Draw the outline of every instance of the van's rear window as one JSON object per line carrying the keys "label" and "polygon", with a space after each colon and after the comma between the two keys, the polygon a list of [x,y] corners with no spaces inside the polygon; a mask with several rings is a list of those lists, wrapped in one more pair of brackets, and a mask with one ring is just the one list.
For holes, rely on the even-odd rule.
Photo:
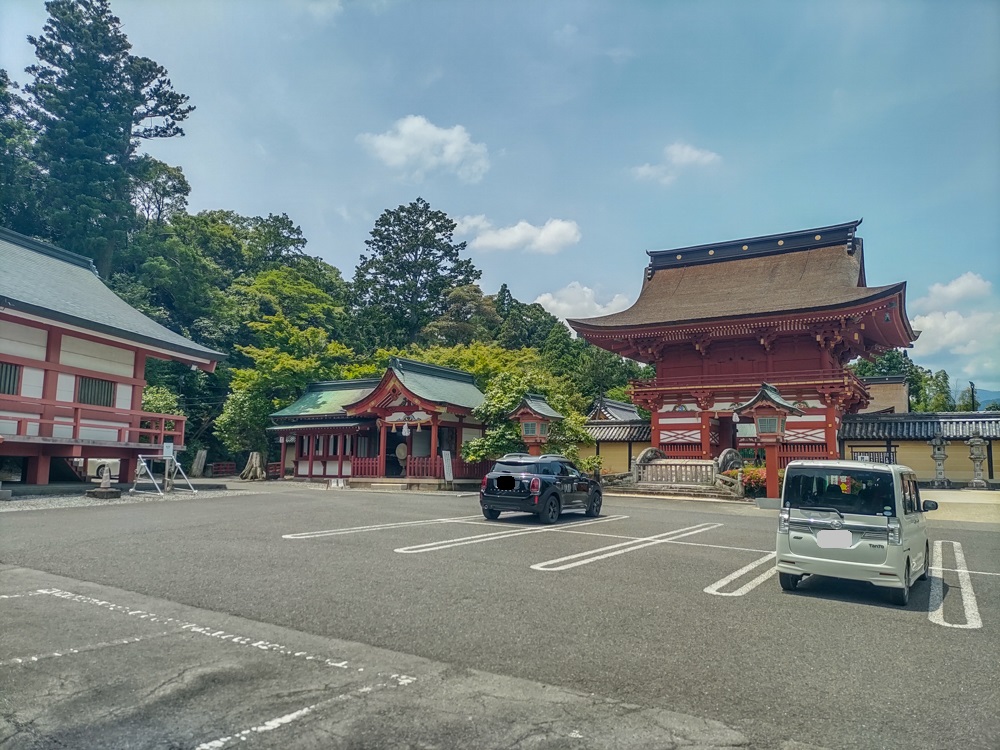
{"label": "van's rear window", "polygon": [[809,467],[799,467],[788,470],[784,479],[783,507],[807,509],[811,507],[821,507],[834,508],[842,513],[890,516],[897,515],[894,500],[893,475],[889,472],[870,470]]}
{"label": "van's rear window", "polygon": [[538,473],[538,469],[537,465],[533,463],[515,462],[510,462],[498,461],[493,467],[492,471],[500,473],[517,474],[526,473],[531,474]]}

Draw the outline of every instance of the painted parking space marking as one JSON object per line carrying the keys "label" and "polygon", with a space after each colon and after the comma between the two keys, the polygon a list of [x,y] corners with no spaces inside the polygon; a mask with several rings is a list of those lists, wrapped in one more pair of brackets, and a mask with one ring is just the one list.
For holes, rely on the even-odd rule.
{"label": "painted parking space marking", "polygon": [[175,630],[161,632],[156,634],[124,638],[80,646],[47,653],[28,656],[11,658],[0,662],[0,667],[16,665],[26,665],[49,659],[91,652],[117,646],[128,645],[170,635],[175,635],[180,631]]}
{"label": "painted parking space marking", "polygon": [[930,592],[928,604],[928,619],[933,623],[946,627],[961,629],[978,629],[982,627],[982,623],[975,594],[973,589],[962,546],[960,542],[938,540],[933,543],[932,554],[932,569],[940,570],[943,563],[943,544],[952,545],[965,619],[965,623],[949,623],[944,618],[944,581],[942,575],[930,575]]}
{"label": "painted parking space marking", "polygon": [[282,538],[291,540],[317,538],[321,537],[365,532],[407,527],[469,521],[479,516],[462,516],[423,520],[372,525],[296,533],[283,535]]}
{"label": "painted parking space marking", "polygon": [[558,572],[617,556],[684,537],[712,530],[721,527],[722,523],[704,523],[653,536],[627,541],[612,545],[547,561],[530,566],[534,570],[545,572]]}
{"label": "painted parking space marking", "polygon": [[770,552],[763,557],[743,567],[703,589],[704,593],[720,596],[733,597],[744,595],[766,581],[776,573],[776,567],[772,566],[765,571],[734,591],[724,592],[721,589],[746,575],[757,568],[773,560],[776,556],[776,552]]}
{"label": "painted parking space marking", "polygon": [[461,546],[509,539],[516,537],[549,532],[553,533],[568,530],[566,526],[571,525],[575,528],[625,519],[629,516],[608,516],[589,521],[577,522],[570,524],[548,526],[540,528],[524,528],[520,527],[489,533],[398,548],[393,551],[403,554],[415,554],[443,550]]}

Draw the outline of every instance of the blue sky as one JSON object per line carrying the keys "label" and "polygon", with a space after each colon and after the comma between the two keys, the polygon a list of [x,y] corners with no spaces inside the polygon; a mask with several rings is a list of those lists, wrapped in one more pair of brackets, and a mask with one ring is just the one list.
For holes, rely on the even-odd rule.
{"label": "blue sky", "polygon": [[[285,212],[304,229],[309,251],[338,266],[349,279],[378,214],[421,196],[456,220],[489,294],[506,282],[519,300],[541,302],[560,318],[616,311],[636,300],[648,251],[835,224],[862,217],[869,285],[908,281],[908,313],[922,335],[910,355],[922,366],[947,369],[954,380],[1000,391],[1000,3],[994,2],[617,2],[406,0],[111,0],[136,53],[156,59],[197,108],[185,125],[186,137],[148,145],[150,154],[183,168],[193,187],[190,209],[227,208],[249,215]],[[0,65],[22,84],[34,55],[25,35],[39,33],[46,16],[41,0],[5,0],[0,6]]]}

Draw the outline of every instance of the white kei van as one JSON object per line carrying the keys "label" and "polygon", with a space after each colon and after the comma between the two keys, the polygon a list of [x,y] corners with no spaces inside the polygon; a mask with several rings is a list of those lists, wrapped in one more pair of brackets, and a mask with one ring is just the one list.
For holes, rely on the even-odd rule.
{"label": "white kei van", "polygon": [[785,470],[776,544],[776,564],[781,588],[791,592],[807,574],[863,581],[887,588],[890,601],[903,607],[908,603],[911,583],[927,579],[930,563],[929,546],[923,512],[938,509],[934,501],[921,501],[915,473],[907,466],[859,461],[814,461],[792,461]]}

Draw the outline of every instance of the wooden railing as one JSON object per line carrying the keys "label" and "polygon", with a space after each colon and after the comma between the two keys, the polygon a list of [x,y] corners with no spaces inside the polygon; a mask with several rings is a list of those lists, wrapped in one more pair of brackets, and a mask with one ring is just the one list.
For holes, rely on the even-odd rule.
{"label": "wooden railing", "polygon": [[[0,433],[8,439],[12,437],[51,437],[76,440],[91,439],[107,442],[160,445],[170,438],[177,448],[183,446],[186,417],[110,407],[75,404],[45,399],[26,399],[20,396],[0,395],[0,410],[7,413],[0,416],[0,425],[14,423],[13,433],[8,428],[0,427]],[[99,430],[108,437],[100,438],[82,438],[82,430]],[[53,418],[43,418],[37,415],[48,410]],[[70,435],[57,434],[69,429]],[[114,433],[114,439],[107,433]]]}
{"label": "wooden railing", "polygon": [[379,476],[379,462],[378,457],[363,457],[351,456],[351,476],[356,477],[363,477],[367,478]]}
{"label": "wooden railing", "polygon": [[778,458],[779,468],[784,468],[793,460],[825,459],[832,458],[829,454],[827,446],[823,443],[812,443],[804,444],[784,443],[779,446],[778,451]]}
{"label": "wooden railing", "polygon": [[660,448],[668,458],[675,459],[687,459],[700,458],[702,453],[702,446],[698,443],[692,444],[660,444]]}
{"label": "wooden railing", "polygon": [[235,462],[215,462],[210,464],[211,474],[213,477],[232,476],[237,474],[237,467]]}
{"label": "wooden railing", "polygon": [[689,394],[693,391],[708,389],[716,392],[717,396],[741,396],[746,393],[756,391],[764,381],[775,386],[780,391],[785,388],[792,390],[813,388],[817,386],[841,385],[860,392],[867,392],[863,382],[851,371],[845,370],[813,370],[707,375],[693,375],[681,377],[670,377],[631,381],[630,388],[634,398],[643,396],[654,397],[667,393]]}

